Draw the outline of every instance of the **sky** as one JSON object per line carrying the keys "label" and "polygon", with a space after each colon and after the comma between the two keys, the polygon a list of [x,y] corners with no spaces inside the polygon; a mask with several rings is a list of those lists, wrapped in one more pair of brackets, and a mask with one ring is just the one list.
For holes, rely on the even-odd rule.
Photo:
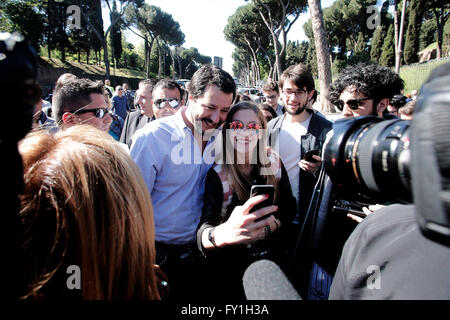
{"label": "sky", "polygon": [[[235,13],[237,8],[248,3],[244,0],[145,0],[147,4],[159,7],[164,11],[171,14],[175,20],[180,24],[180,29],[185,35],[185,42],[182,47],[188,48],[193,47],[197,48],[200,54],[211,57],[218,56],[223,58],[223,69],[232,74],[232,65],[233,63],[232,54],[235,48],[233,44],[225,40],[223,31],[228,22],[228,17]],[[309,20],[309,12],[301,15],[292,27],[288,35],[288,40],[294,41],[298,40],[302,41],[307,39],[303,31],[303,24]],[[127,40],[137,46],[143,40],[129,32],[125,32]],[[109,25],[109,20],[108,9],[103,9],[103,15],[105,26]],[[330,6],[335,0],[322,0],[322,8]]]}

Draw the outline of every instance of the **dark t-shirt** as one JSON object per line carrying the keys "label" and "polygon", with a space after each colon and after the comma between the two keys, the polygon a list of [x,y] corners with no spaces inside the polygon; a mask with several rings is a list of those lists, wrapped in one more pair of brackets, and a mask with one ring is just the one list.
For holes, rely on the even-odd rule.
{"label": "dark t-shirt", "polygon": [[125,96],[120,97],[117,95],[112,97],[112,103],[115,113],[124,119],[126,119],[128,110],[127,100]]}
{"label": "dark t-shirt", "polygon": [[361,222],[352,234],[345,245],[331,289],[329,299],[377,299],[450,299],[450,248],[430,240],[421,233],[415,215],[415,205],[392,205],[371,214]]}

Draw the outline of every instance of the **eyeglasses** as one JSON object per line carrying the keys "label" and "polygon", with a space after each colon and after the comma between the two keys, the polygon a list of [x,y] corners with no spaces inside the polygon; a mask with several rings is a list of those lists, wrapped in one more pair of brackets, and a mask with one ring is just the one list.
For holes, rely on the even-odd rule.
{"label": "eyeglasses", "polygon": [[177,108],[179,105],[179,100],[175,98],[168,98],[166,99],[158,99],[154,101],[155,106],[159,109],[162,109],[165,105],[167,101],[169,105],[169,106],[173,108]]}
{"label": "eyeglasses", "polygon": [[273,95],[269,96],[263,96],[263,101],[267,101],[269,99],[273,99],[277,97],[276,95]]}
{"label": "eyeglasses", "polygon": [[[235,121],[230,122],[230,129],[235,130],[239,130],[244,128],[244,124],[240,121],[239,120],[235,120]],[[247,124],[247,129],[250,130],[257,130],[261,129],[261,125],[255,122],[251,122]]]}
{"label": "eyeglasses", "polygon": [[307,91],[301,89],[296,91],[288,90],[282,90],[282,91],[285,95],[290,96],[293,94],[295,94],[297,96],[303,96],[306,92]]}
{"label": "eyeglasses", "polygon": [[95,109],[81,109],[74,112],[74,114],[82,114],[90,112],[94,112],[95,113],[95,117],[98,118],[102,119],[103,118],[109,113],[109,109],[105,108],[97,108]]}
{"label": "eyeglasses", "polygon": [[344,107],[344,105],[348,105],[351,110],[357,110],[364,104],[363,101],[369,100],[372,98],[365,97],[367,98],[352,99],[345,102],[341,100],[338,100],[336,105],[338,108],[338,109],[342,111]]}

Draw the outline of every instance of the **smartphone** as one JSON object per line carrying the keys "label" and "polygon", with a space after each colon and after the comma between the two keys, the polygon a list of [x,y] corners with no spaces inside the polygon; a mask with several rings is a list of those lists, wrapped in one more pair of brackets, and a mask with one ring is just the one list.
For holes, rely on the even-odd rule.
{"label": "smartphone", "polygon": [[[275,190],[273,185],[252,185],[250,195],[252,196],[268,194],[268,198],[257,204],[252,208],[250,212],[252,212],[265,207],[270,206],[274,204],[274,192]],[[265,216],[254,221],[259,221],[267,217]]]}
{"label": "smartphone", "polygon": [[341,207],[337,206],[333,206],[332,211],[334,212],[346,214],[352,214],[359,217],[364,218],[367,216],[363,211],[358,210],[350,208]]}
{"label": "smartphone", "polygon": [[312,157],[314,155],[320,155],[320,150],[316,149],[315,150],[311,150],[306,152],[304,157],[304,161],[305,160],[309,162],[313,162],[314,163],[319,161]]}

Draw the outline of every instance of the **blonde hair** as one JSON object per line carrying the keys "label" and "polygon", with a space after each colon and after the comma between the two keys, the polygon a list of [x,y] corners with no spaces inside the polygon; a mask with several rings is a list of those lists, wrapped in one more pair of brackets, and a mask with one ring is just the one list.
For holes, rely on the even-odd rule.
{"label": "blonde hair", "polygon": [[71,296],[75,290],[67,290],[66,279],[70,276],[66,272],[68,265],[78,265],[81,271],[81,289],[77,292],[84,299],[159,299],[154,269],[155,257],[153,211],[148,190],[138,168],[128,154],[108,134],[88,125],[78,125],[52,135],[45,131],[33,131],[20,143],[19,148],[24,164],[24,192],[21,198],[22,207],[20,215],[24,231],[23,250],[30,269],[27,290],[23,297],[48,298],[55,296]]}

